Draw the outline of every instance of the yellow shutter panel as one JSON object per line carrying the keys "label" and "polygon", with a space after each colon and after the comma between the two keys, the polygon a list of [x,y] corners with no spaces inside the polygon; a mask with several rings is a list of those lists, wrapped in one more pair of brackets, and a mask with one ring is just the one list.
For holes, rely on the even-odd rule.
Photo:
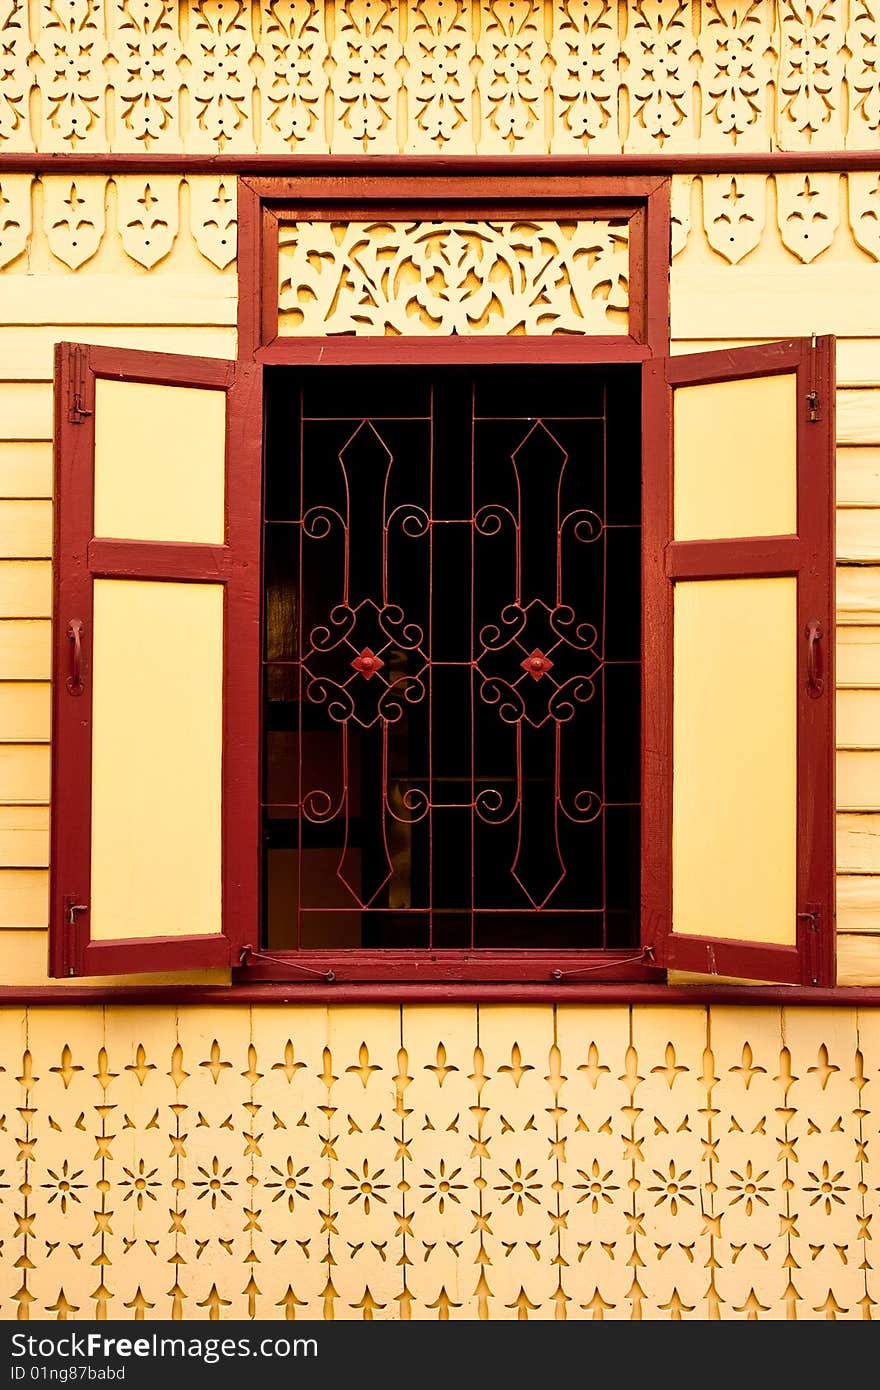
{"label": "yellow shutter panel", "polygon": [[54,634],[52,863],[50,945],[52,974],[66,975],[198,969],[235,963],[243,943],[254,938],[257,900],[260,391],[258,373],[239,372],[230,363],[65,344],[58,348],[56,378],[56,526]]}
{"label": "yellow shutter panel", "polygon": [[675,969],[758,980],[811,984],[833,983],[834,844],[833,831],[833,489],[834,341],[825,337],[667,359],[646,367],[645,708],[645,865],[643,886],[645,939],[660,963]]}

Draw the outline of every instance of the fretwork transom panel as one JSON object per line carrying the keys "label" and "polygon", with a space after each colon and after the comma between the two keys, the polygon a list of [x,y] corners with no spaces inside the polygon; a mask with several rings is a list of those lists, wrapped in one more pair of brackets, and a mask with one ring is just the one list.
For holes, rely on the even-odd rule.
{"label": "fretwork transom panel", "polygon": [[608,220],[537,221],[524,218],[514,221],[439,220],[435,221],[282,222],[279,231],[279,333],[284,336],[362,335],[561,334],[626,334],[629,330],[629,227],[626,219]]}

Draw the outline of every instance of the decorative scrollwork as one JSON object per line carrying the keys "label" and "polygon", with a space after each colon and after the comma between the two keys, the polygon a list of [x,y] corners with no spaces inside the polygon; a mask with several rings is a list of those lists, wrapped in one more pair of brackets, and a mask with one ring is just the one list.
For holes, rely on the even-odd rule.
{"label": "decorative scrollwork", "polygon": [[569,646],[584,651],[594,652],[599,639],[598,629],[588,621],[577,622],[574,609],[567,605],[559,605],[549,614],[549,623],[554,633]]}
{"label": "decorative scrollwork", "polygon": [[355,715],[355,703],[350,691],[339,683],[322,676],[310,679],[306,687],[307,698],[314,704],[325,705],[328,717],[337,723],[344,723]]}
{"label": "decorative scrollwork", "polygon": [[426,687],[420,675],[405,675],[391,682],[381,696],[378,703],[378,715],[389,724],[396,723],[405,715],[406,705],[414,705],[419,703],[426,697]]}
{"label": "decorative scrollwork", "polygon": [[378,615],[378,622],[383,631],[397,648],[409,651],[418,649],[424,642],[424,634],[422,628],[414,622],[407,621],[402,607],[393,604],[383,606]]}
{"label": "decorative scrollwork", "polygon": [[396,806],[404,808],[408,813],[402,816],[392,803],[392,799],[386,791],[385,798],[385,809],[392,818],[399,823],[407,825],[418,823],[426,817],[431,808],[432,803],[427,793],[420,787],[409,787],[396,798]]}
{"label": "decorative scrollwork", "polygon": [[560,793],[559,802],[559,808],[570,822],[583,824],[597,821],[602,812],[603,804],[601,797],[594,791],[585,788],[578,791],[569,803]]}
{"label": "decorative scrollwork", "polygon": [[474,810],[479,819],[488,824],[498,825],[505,824],[513,818],[520,806],[520,798],[518,793],[514,793],[509,805],[505,805],[505,794],[502,789],[495,787],[481,789],[474,799]]}
{"label": "decorative scrollwork", "polygon": [[490,676],[483,680],[480,687],[480,697],[486,705],[497,706],[499,716],[505,723],[516,724],[526,717],[526,706],[522,695],[517,688],[499,677]]}
{"label": "decorative scrollwork", "polygon": [[548,712],[551,718],[558,723],[566,723],[573,719],[577,712],[577,706],[588,703],[594,698],[596,690],[595,683],[591,677],[580,675],[570,679],[555,689],[548,703]]}
{"label": "decorative scrollwork", "polygon": [[496,651],[504,649],[517,639],[524,629],[527,621],[527,614],[520,605],[513,603],[507,605],[502,609],[499,622],[485,625],[479,632],[480,644],[488,651]]}
{"label": "decorative scrollwork", "polygon": [[356,615],[352,609],[346,605],[341,604],[334,607],[329,613],[329,625],[323,624],[316,625],[309,634],[309,641],[311,649],[318,652],[327,652],[335,649],[349,637],[356,623]]}

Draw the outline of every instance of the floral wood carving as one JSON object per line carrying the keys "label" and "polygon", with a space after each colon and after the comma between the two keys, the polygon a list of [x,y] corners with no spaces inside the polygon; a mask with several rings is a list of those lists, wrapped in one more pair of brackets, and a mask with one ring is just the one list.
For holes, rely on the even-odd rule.
{"label": "floral wood carving", "polygon": [[523,334],[624,332],[628,318],[626,225],[603,222],[539,223],[459,222],[455,223],[305,223],[281,227],[279,242],[279,331],[283,334]]}
{"label": "floral wood carving", "polygon": [[878,1134],[870,1087],[880,1061],[880,1034],[870,1012],[799,1010],[750,1009],[745,1030],[742,1011],[611,1007],[350,1009],[254,1007],[129,1010],[109,1004],[105,1009],[5,1009],[1,1012],[0,1205],[5,1270],[0,1310],[7,1319],[228,1319],[848,1319],[872,1318],[879,1298],[870,1228],[878,1203],[869,1156]]}
{"label": "floral wood carving", "polygon": [[0,0],[0,146],[10,149],[196,151],[221,150],[424,153],[704,150],[876,147],[880,120],[878,0],[783,0],[775,7],[766,0],[576,0],[340,0],[196,0],[184,7],[171,0],[34,0],[29,24],[24,0]]}

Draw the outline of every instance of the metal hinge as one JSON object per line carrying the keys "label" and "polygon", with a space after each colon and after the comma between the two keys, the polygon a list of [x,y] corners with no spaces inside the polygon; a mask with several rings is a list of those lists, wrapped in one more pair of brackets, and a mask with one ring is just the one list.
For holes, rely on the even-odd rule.
{"label": "metal hinge", "polygon": [[[65,896],[64,901],[64,911],[67,927],[76,928],[76,914],[88,911],[88,905],[78,902],[71,896]],[[64,937],[63,971],[69,976],[74,976],[75,972],[74,966],[71,962],[74,947],[73,932],[65,932]]]}
{"label": "metal hinge", "polygon": [[820,418],[819,393],[815,390],[811,390],[806,395],[806,399],[808,410],[808,423],[818,423]]}
{"label": "metal hinge", "polygon": [[68,410],[68,421],[73,424],[81,424],[83,419],[91,416],[93,412],[85,407],[83,402],[84,398],[86,375],[86,356],[85,349],[81,347],[74,347],[71,352],[71,365]]}
{"label": "metal hinge", "polygon": [[818,985],[819,981],[818,960],[818,955],[820,924],[820,912],[815,910],[798,913],[798,920],[806,922],[809,934],[807,943],[808,951],[808,970],[810,981],[813,985]]}

